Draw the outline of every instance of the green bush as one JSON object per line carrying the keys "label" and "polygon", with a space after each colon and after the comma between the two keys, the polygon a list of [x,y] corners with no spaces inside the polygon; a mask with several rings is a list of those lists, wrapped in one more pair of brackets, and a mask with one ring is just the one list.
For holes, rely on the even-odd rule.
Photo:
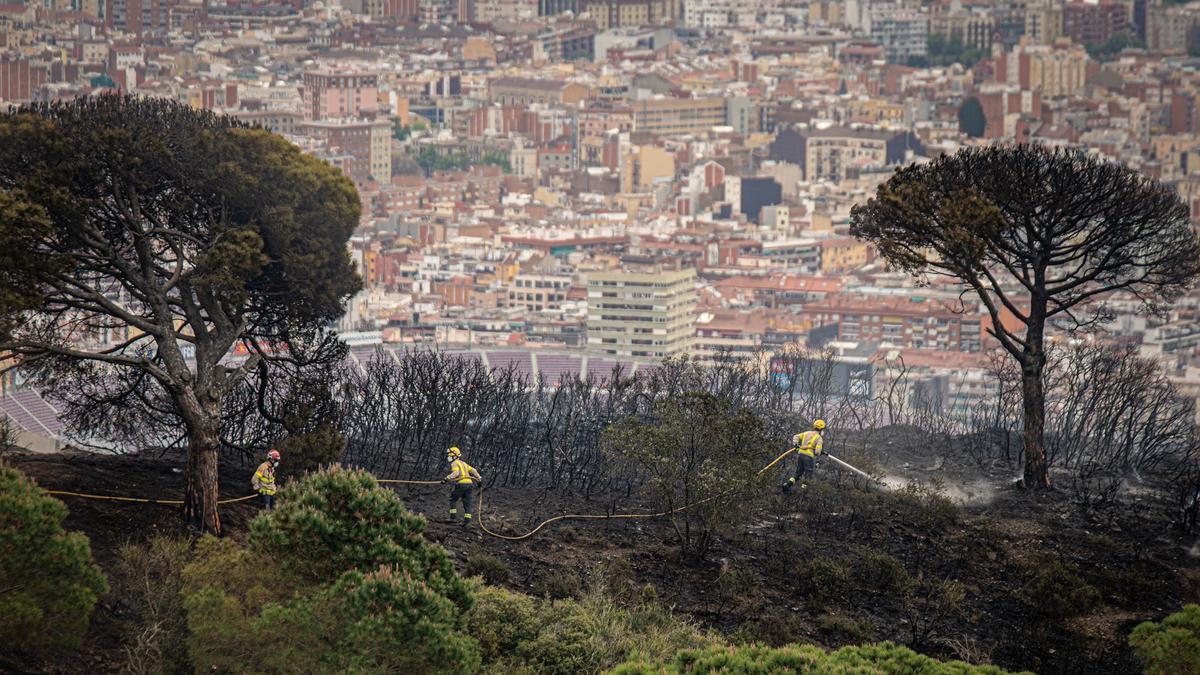
{"label": "green bush", "polygon": [[737,647],[717,647],[680,652],[671,662],[659,663],[645,660],[627,663],[612,671],[613,675],[702,675],[710,673],[725,675],[756,675],[768,673],[821,673],[836,674],[867,673],[918,673],[925,675],[1001,675],[1007,672],[995,666],[975,666],[956,661],[943,663],[889,642],[872,645],[850,646],[829,653],[813,645],[794,645],[778,648],[757,646]]}
{"label": "green bush", "polygon": [[1171,675],[1200,672],[1200,605],[1188,604],[1180,611],[1166,617],[1161,623],[1145,622],[1138,625],[1131,633],[1129,642],[1135,653],[1144,665],[1146,675]]}
{"label": "green bush", "polygon": [[468,577],[481,577],[485,583],[492,585],[501,585],[507,582],[510,576],[510,569],[502,560],[485,552],[480,547],[474,547],[468,555],[464,569],[464,575]]}
{"label": "green bush", "polygon": [[1098,605],[1100,600],[1100,593],[1081,577],[1076,565],[1055,561],[1043,567],[1024,586],[1020,592],[1021,599],[1037,614],[1044,618],[1054,620],[1068,618],[1086,613]]}
{"label": "green bush", "polygon": [[478,640],[484,663],[493,663],[505,656],[513,654],[520,644],[535,639],[539,631],[538,603],[532,597],[494,587],[485,587],[476,592],[474,605],[467,616],[469,632]]}
{"label": "green bush", "polygon": [[638,655],[651,659],[667,658],[682,649],[711,645],[713,640],[691,624],[676,617],[667,609],[656,603],[646,603],[624,608],[602,592],[591,591],[578,601],[541,602],[538,637],[518,645],[514,661],[537,673],[548,675],[576,673],[597,673]]}
{"label": "green bush", "polygon": [[91,613],[99,598],[108,592],[107,579],[93,559],[88,538],[81,533],[67,533],[61,524],[69,511],[62,502],[49,496],[30,479],[16,469],[0,466],[0,643],[2,651],[34,653],[44,650],[77,648],[88,627]]}
{"label": "green bush", "polygon": [[827,557],[819,556],[811,559],[803,565],[799,573],[800,590],[809,600],[817,606],[822,606],[826,603],[842,596],[848,585],[850,577],[850,569],[844,562]]}
{"label": "green bush", "polygon": [[183,580],[192,660],[198,670],[241,672],[293,672],[297,667],[314,672],[474,672],[480,665],[479,646],[466,632],[466,611],[471,605],[470,585],[458,576],[443,549],[423,539],[424,520],[407,512],[394,493],[379,487],[367,473],[332,469],[306,476],[282,490],[279,508],[259,516],[252,522],[248,548],[210,538],[200,540],[194,561],[184,569]]}
{"label": "green bush", "polygon": [[[691,508],[671,514],[670,521],[685,556],[694,559],[703,558],[720,535],[734,530],[747,523],[756,503],[767,491],[752,488],[758,481],[763,459],[762,450],[775,444],[761,418],[748,409],[735,407],[725,400],[706,392],[694,391],[671,396],[655,403],[652,421],[637,417],[625,418],[609,426],[602,435],[605,452],[617,461],[635,467],[645,478],[645,490],[656,501],[656,508],[668,510],[691,504]],[[670,368],[677,363],[684,367],[687,362],[675,361],[664,366]]]}
{"label": "green bush", "polygon": [[655,659],[667,659],[679,650],[710,645],[714,640],[693,625],[677,617],[651,598],[626,607],[597,587],[579,599],[551,602],[496,588],[484,588],[477,592],[475,605],[468,614],[469,633],[479,642],[486,672],[546,675],[585,673],[597,673],[639,655]]}
{"label": "green bush", "polygon": [[889,599],[898,599],[903,598],[912,582],[910,576],[899,560],[884,552],[872,549],[863,549],[853,562],[852,575],[854,582],[864,588],[875,592]]}
{"label": "green bush", "polygon": [[464,611],[469,609],[470,599],[467,587],[443,548],[429,543],[423,536],[427,524],[423,517],[409,512],[394,492],[380,487],[372,475],[364,471],[333,468],[310,475],[281,489],[277,507],[258,516],[251,524],[249,543],[251,549],[273,559],[281,572],[294,575],[310,584],[336,581],[344,571],[357,570],[368,573],[386,567],[422,580],[435,591],[448,597]]}
{"label": "green bush", "polygon": [[322,425],[310,433],[291,436],[283,440],[278,446],[283,460],[280,465],[280,476],[286,478],[295,478],[330,466],[340,460],[346,448],[346,438],[330,425]]}
{"label": "green bush", "polygon": [[308,672],[390,672],[469,673],[477,671],[480,661],[477,642],[457,629],[460,614],[455,604],[412,576],[385,568],[369,574],[347,571],[337,583],[306,596],[297,596],[285,602],[266,602],[257,614],[246,611],[245,604],[211,586],[187,599],[189,626],[193,633],[192,654],[197,670],[215,670],[239,673],[294,673],[299,664]]}
{"label": "green bush", "polygon": [[188,660],[186,615],[183,603],[183,571],[190,557],[190,542],[186,539],[158,535],[143,543],[128,543],[120,547],[114,582],[116,596],[128,603],[136,618],[132,623],[126,650],[125,670],[134,675],[147,673],[182,672],[190,670]]}

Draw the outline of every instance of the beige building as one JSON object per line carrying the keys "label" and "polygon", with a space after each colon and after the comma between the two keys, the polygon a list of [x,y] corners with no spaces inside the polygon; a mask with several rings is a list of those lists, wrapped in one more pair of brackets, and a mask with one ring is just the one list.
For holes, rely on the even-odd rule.
{"label": "beige building", "polygon": [[667,98],[638,101],[632,104],[634,121],[633,131],[659,135],[682,135],[708,132],[715,126],[724,126],[727,122],[727,104],[724,98],[713,97],[696,99]]}
{"label": "beige building", "polygon": [[1035,0],[1026,4],[1024,21],[1025,25],[1024,35],[1039,44],[1051,44],[1063,36],[1063,10],[1062,3],[1054,0]]}
{"label": "beige building", "polygon": [[489,96],[491,102],[506,105],[527,105],[535,103],[577,105],[589,95],[588,87],[577,83],[521,77],[500,77],[489,82]]}
{"label": "beige building", "polygon": [[599,31],[621,27],[635,27],[661,23],[664,20],[681,18],[682,0],[585,0],[580,7],[595,23]]}
{"label": "beige building", "polygon": [[1146,45],[1151,52],[1186,52],[1188,47],[1188,36],[1194,25],[1200,22],[1200,9],[1189,6],[1166,6],[1153,4],[1147,8]]}
{"label": "beige building", "polygon": [[561,308],[567,297],[572,281],[571,276],[543,274],[518,274],[508,288],[507,297],[509,307],[520,307],[528,311],[556,310]]}
{"label": "beige building", "polygon": [[999,81],[1019,86],[1023,90],[1038,91],[1043,98],[1071,97],[1081,93],[1086,83],[1088,56],[1084,48],[1064,39],[1057,42],[1052,46],[1033,44],[1029,38],[1022,38],[1020,43],[1013,47],[1012,51],[1003,53],[997,58],[996,75]]}
{"label": "beige building", "polygon": [[626,193],[648,191],[658,179],[673,179],[676,171],[674,154],[660,147],[649,145],[632,146],[624,156],[621,171],[621,191]]}
{"label": "beige building", "polygon": [[589,352],[614,356],[660,358],[691,350],[694,336],[694,310],[697,304],[696,271],[690,268],[682,270],[622,271],[589,273],[588,278],[588,295],[587,344]]}

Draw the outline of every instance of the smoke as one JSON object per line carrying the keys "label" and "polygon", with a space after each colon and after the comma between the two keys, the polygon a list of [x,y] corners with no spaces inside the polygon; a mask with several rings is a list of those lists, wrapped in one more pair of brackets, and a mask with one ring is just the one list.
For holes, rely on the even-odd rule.
{"label": "smoke", "polygon": [[[928,487],[935,488],[938,493],[961,506],[968,507],[987,506],[995,500],[999,489],[993,482],[983,479],[968,480],[951,482],[943,480],[939,484],[920,481]],[[897,490],[902,489],[911,483],[913,479],[892,475],[885,475],[879,481],[890,490]]]}

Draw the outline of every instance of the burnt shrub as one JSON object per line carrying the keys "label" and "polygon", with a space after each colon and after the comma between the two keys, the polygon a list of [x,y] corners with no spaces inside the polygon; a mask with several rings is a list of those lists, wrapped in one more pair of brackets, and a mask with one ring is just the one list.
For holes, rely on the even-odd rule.
{"label": "burnt shrub", "polygon": [[481,577],[485,583],[492,585],[502,585],[510,579],[511,571],[507,564],[498,558],[487,553],[481,547],[474,547],[468,555],[463,572],[466,577]]}
{"label": "burnt shrub", "polygon": [[1059,620],[1087,613],[1099,604],[1100,595],[1096,588],[1086,582],[1080,574],[1077,566],[1059,561],[1053,561],[1042,566],[1024,585],[1017,595],[1035,615],[1048,620]]}

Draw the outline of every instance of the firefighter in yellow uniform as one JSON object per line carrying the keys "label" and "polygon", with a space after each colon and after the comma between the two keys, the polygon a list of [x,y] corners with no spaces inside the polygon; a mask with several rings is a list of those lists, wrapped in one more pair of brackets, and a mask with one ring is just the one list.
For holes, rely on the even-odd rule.
{"label": "firefighter in yellow uniform", "polygon": [[801,489],[806,487],[804,480],[812,476],[816,456],[820,455],[823,451],[823,443],[822,432],[826,425],[823,419],[817,419],[813,424],[813,429],[795,435],[792,440],[797,458],[795,475],[789,478],[784,487],[784,491],[790,491],[799,481]]}
{"label": "firefighter in yellow uniform", "polygon": [[442,480],[453,485],[449,500],[450,506],[448,522],[453,522],[457,515],[457,504],[461,499],[464,509],[464,525],[472,519],[472,513],[474,506],[474,488],[477,483],[482,480],[478,471],[461,459],[462,454],[459,448],[452,447],[448,449],[447,458],[451,465],[451,473]]}
{"label": "firefighter in yellow uniform", "polygon": [[280,453],[272,448],[267,455],[267,459],[258,468],[252,478],[252,487],[261,495],[263,507],[268,510],[273,509],[275,501],[276,487],[276,477],[275,472],[280,460]]}

